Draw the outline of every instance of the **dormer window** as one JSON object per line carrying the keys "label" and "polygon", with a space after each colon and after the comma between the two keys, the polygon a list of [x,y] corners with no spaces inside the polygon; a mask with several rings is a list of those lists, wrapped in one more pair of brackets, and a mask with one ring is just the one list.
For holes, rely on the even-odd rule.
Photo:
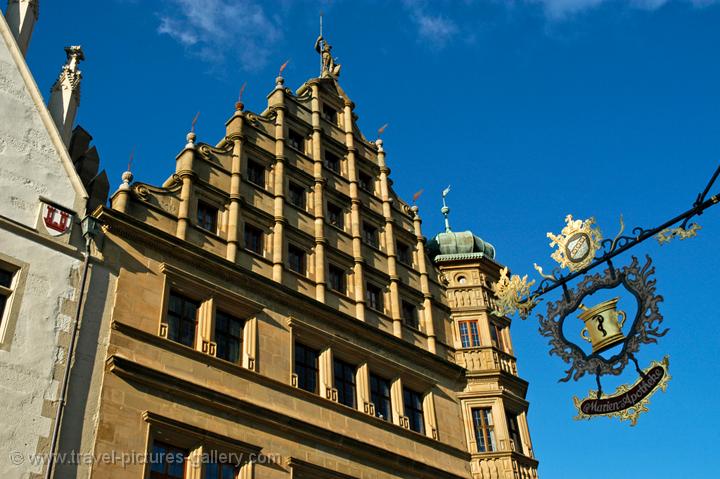
{"label": "dormer window", "polygon": [[344,227],[344,214],[342,208],[332,203],[327,203],[327,219],[330,224],[338,228],[343,229]]}
{"label": "dormer window", "polygon": [[265,186],[265,170],[264,166],[256,161],[249,160],[247,164],[247,180],[252,183],[262,188],[266,187]]}
{"label": "dormer window", "polygon": [[299,274],[304,275],[306,274],[306,255],[305,251],[298,247],[289,244],[288,251],[288,268],[293,271]]}
{"label": "dormer window", "polygon": [[197,225],[201,228],[214,234],[217,234],[217,227],[218,209],[202,201],[199,200],[197,210]]}
{"label": "dormer window", "polygon": [[304,143],[305,139],[304,139],[303,135],[292,129],[289,129],[287,142],[290,147],[301,152],[304,152]]}
{"label": "dormer window", "polygon": [[322,114],[323,118],[334,125],[338,125],[338,114],[336,110],[330,106],[324,103],[322,110]]}
{"label": "dormer window", "polygon": [[409,327],[415,329],[419,329],[419,324],[417,308],[410,302],[406,301],[402,301],[401,306],[402,314],[402,318],[405,324]]}
{"label": "dormer window", "polygon": [[370,308],[374,310],[382,312],[383,310],[383,293],[381,288],[371,283],[366,283],[366,305]]}
{"label": "dormer window", "polygon": [[339,174],[341,171],[341,160],[339,156],[329,151],[325,151],[325,164],[327,168]]}
{"label": "dormer window", "polygon": [[374,190],[374,186],[372,176],[366,173],[361,171],[358,176],[358,180],[359,186],[362,190],[372,193]]}
{"label": "dormer window", "polygon": [[305,188],[295,183],[291,182],[290,181],[288,189],[288,201],[293,205],[299,208],[304,210],[306,207],[306,192]]}
{"label": "dormer window", "polygon": [[363,225],[362,232],[363,240],[369,245],[375,248],[379,248],[379,237],[378,228],[371,224],[364,222]]}
{"label": "dormer window", "polygon": [[397,257],[398,261],[406,265],[412,265],[412,256],[410,246],[402,242],[398,241],[396,245]]}

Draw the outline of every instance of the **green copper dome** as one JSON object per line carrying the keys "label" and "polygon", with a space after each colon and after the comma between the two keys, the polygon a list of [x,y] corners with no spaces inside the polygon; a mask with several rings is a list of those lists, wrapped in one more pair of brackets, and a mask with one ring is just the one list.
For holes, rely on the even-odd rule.
{"label": "green copper dome", "polygon": [[490,259],[495,259],[495,248],[491,245],[469,231],[455,232],[451,231],[447,231],[438,234],[433,239],[428,242],[428,250],[432,259],[435,261],[458,259],[468,259],[478,257],[486,257]]}
{"label": "green copper dome", "polygon": [[451,189],[449,185],[442,193],[443,205],[440,212],[444,215],[445,228],[445,232],[440,233],[428,242],[428,251],[432,260],[436,262],[444,261],[461,260],[480,258],[484,257],[493,260],[495,259],[495,249],[491,244],[484,241],[470,231],[453,232],[450,227],[449,217],[450,209],[447,205],[446,198]]}

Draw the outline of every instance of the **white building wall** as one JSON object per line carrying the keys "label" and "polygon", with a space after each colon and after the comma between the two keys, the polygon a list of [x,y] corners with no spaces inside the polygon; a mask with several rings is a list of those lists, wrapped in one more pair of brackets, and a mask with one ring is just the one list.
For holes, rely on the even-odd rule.
{"label": "white building wall", "polygon": [[31,75],[4,20],[0,14],[0,262],[23,265],[19,273],[22,280],[13,294],[11,315],[6,313],[0,332],[6,332],[0,339],[0,477],[4,479],[25,478],[44,470],[44,466],[30,464],[31,456],[47,447],[56,405],[75,304],[82,260],[82,241],[76,216],[71,233],[56,238],[48,235],[40,219],[41,197],[82,214],[86,195]]}

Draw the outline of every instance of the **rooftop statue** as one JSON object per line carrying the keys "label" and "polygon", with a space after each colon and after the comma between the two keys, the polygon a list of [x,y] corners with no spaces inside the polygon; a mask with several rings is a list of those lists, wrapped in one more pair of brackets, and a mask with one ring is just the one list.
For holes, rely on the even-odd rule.
{"label": "rooftop statue", "polygon": [[337,59],[332,57],[331,51],[332,47],[324,38],[321,33],[318,37],[315,44],[315,49],[321,56],[322,61],[321,62],[322,67],[321,74],[322,77],[327,77],[329,76],[335,78],[339,77],[341,66],[340,64],[336,63]]}

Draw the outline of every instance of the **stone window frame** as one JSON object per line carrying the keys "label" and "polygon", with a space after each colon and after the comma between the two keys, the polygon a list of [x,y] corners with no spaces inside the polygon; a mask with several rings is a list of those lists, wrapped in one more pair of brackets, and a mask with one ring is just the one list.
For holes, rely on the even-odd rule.
{"label": "stone window frame", "polygon": [[[293,316],[287,318],[291,334],[290,357],[290,384],[298,388],[294,362],[296,341],[319,352],[318,394],[322,397],[337,403],[338,397],[334,382],[334,359],[336,355],[342,361],[356,366],[356,409],[377,419],[410,430],[409,420],[404,414],[403,388],[407,386],[421,395],[423,403],[424,436],[438,440],[438,427],[435,409],[435,384],[431,379],[422,376],[396,363],[391,363],[383,356],[358,347],[350,342],[337,338],[328,338],[327,333]],[[379,375],[390,382],[391,405],[391,416],[388,420],[376,417],[375,407],[371,400],[370,374],[375,371],[383,371]]]}
{"label": "stone window frame", "polygon": [[[509,336],[508,338],[509,325],[501,322],[493,318],[488,318],[488,322],[490,345],[491,346],[506,354],[512,354],[512,350],[510,346]],[[498,344],[493,344],[494,340],[494,335],[497,339]]]}
{"label": "stone window frame", "polygon": [[[332,199],[328,199],[325,206],[326,210],[326,222],[330,225],[339,230],[345,232],[349,213],[348,209],[341,206],[337,202]],[[336,209],[339,215],[340,222],[331,222],[330,217],[330,209]]]}
{"label": "stone window frame", "polygon": [[[422,323],[420,315],[420,310],[418,302],[407,297],[401,296],[400,301],[400,312],[402,323],[405,326],[414,331],[418,331],[422,332]],[[412,318],[406,318],[406,306],[413,308]]]}
{"label": "stone window frame", "polygon": [[[300,130],[304,130],[305,128],[297,127],[293,124],[288,124],[287,129],[287,138],[286,142],[287,146],[295,151],[305,155],[307,139],[308,137],[307,131],[304,135]],[[296,145],[295,143],[295,139],[291,138],[297,134],[297,139],[301,139],[300,143]]]}
{"label": "stone window frame", "polygon": [[13,275],[10,288],[3,288],[2,294],[7,298],[5,306],[0,318],[0,350],[8,350],[18,321],[22,299],[26,286],[29,264],[7,255],[0,252],[0,267],[9,272]]}
{"label": "stone window frame", "polygon": [[[348,277],[349,275],[347,271],[349,269],[338,265],[334,262],[328,261],[327,266],[328,271],[327,274],[327,285],[329,290],[339,294],[343,296],[347,296],[348,292],[348,283],[349,285]],[[333,285],[331,279],[333,275],[333,269],[337,273],[339,273],[340,285]]]}
{"label": "stone window frame", "polygon": [[[323,152],[322,156],[324,168],[336,175],[341,176],[346,175],[347,165],[347,157],[336,149],[332,147],[327,147],[327,146],[323,148]],[[337,169],[330,167],[331,163],[328,158],[328,153],[332,157],[337,160],[336,167],[337,165]]]}
{"label": "stone window frame", "polygon": [[[409,242],[402,238],[396,238],[396,243],[395,247],[397,262],[411,269],[414,267],[415,261],[415,255],[416,245]],[[403,249],[405,250],[406,254],[401,255],[400,252]],[[399,247],[401,246],[404,248]]]}
{"label": "stone window frame", "polygon": [[[371,195],[375,195],[376,189],[377,175],[368,172],[366,168],[358,167],[357,180],[359,189]],[[363,177],[367,178],[370,182],[361,181]]]}
{"label": "stone window frame", "polygon": [[[249,154],[247,158],[246,158],[244,170],[242,175],[244,180],[249,184],[267,191],[268,187],[268,162],[263,159],[261,159],[259,155],[255,155]],[[256,183],[251,177],[250,172],[251,164],[254,164],[253,168],[258,165],[262,170],[262,184]]]}
{"label": "stone window frame", "polygon": [[[153,445],[157,441],[188,452],[184,462],[184,474],[183,479],[200,479],[205,477],[206,459],[218,457],[222,454],[238,466],[237,479],[254,479],[255,462],[262,451],[261,447],[238,440],[149,411],[144,411],[142,415],[143,421],[147,424],[146,441],[146,450],[148,459],[152,457]],[[150,477],[151,461],[145,461],[143,477]]]}
{"label": "stone window frame", "polygon": [[161,266],[161,271],[164,275],[164,282],[158,335],[167,339],[168,325],[166,321],[171,291],[175,291],[199,302],[201,306],[198,310],[196,332],[192,349],[216,357],[217,347],[215,340],[215,314],[219,310],[245,321],[242,334],[243,340],[241,346],[241,358],[239,363],[231,363],[253,371],[257,371],[257,359],[258,355],[257,342],[258,316],[263,309],[262,305],[239,294],[164,262]]}
{"label": "stone window frame", "polygon": [[[469,450],[471,454],[478,455],[491,454],[499,452],[510,452],[511,450],[507,435],[508,427],[506,423],[505,413],[506,405],[502,399],[498,397],[488,397],[486,398],[476,398],[463,400],[462,407],[463,420],[465,424],[466,439]],[[475,432],[472,414],[472,410],[479,408],[490,408],[493,418],[496,441],[496,449],[491,452],[478,452],[478,449],[475,437]]]}
{"label": "stone window frame", "polygon": [[[465,318],[456,320],[457,326],[457,330],[459,345],[459,349],[468,349],[480,347],[482,346],[482,336],[479,321],[479,319],[475,318]],[[462,335],[462,331],[461,324],[474,324],[475,326],[477,339],[473,339],[473,335],[470,327],[468,325],[468,333],[469,345],[465,346],[463,343]]]}
{"label": "stone window frame", "polygon": [[[287,184],[287,191],[286,198],[287,204],[301,211],[306,212],[308,211],[308,206],[310,203],[309,198],[309,189],[307,185],[293,177],[288,177]],[[298,193],[299,195],[299,204],[291,200],[292,195]]]}
{"label": "stone window frame", "polygon": [[[215,235],[219,235],[220,227],[221,209],[217,205],[203,197],[199,197],[196,201],[195,215],[194,216],[196,226],[204,231],[208,232]],[[210,212],[211,229],[202,224],[200,216],[201,211]]]}
{"label": "stone window frame", "polygon": [[[245,219],[243,222],[242,239],[243,237],[243,249],[252,253],[260,256],[265,257],[268,248],[266,243],[268,236],[267,229],[263,227],[259,226],[255,222]],[[257,251],[249,247],[247,243],[247,232],[248,228],[255,230],[260,233],[260,251]]]}

